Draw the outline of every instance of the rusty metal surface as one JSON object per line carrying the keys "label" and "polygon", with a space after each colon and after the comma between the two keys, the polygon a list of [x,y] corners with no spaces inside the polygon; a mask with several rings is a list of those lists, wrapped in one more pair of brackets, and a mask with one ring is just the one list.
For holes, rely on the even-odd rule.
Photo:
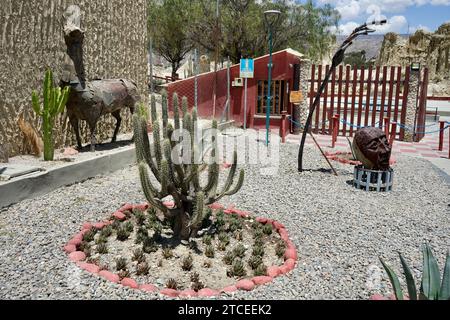
{"label": "rusty metal surface", "polygon": [[132,80],[122,79],[99,79],[90,81],[86,79],[84,62],[83,60],[84,54],[83,50],[85,33],[81,28],[80,10],[77,6],[73,5],[68,7],[64,15],[66,22],[64,28],[64,36],[67,49],[67,55],[65,59],[64,70],[64,76],[61,80],[61,86],[70,86],[71,89],[67,106],[67,114],[75,132],[78,147],[81,148],[82,144],[79,129],[79,120],[85,120],[90,128],[91,140],[91,151],[95,151],[95,145],[96,141],[95,136],[97,123],[102,115],[111,114],[116,118],[116,126],[112,138],[112,142],[116,141],[116,137],[121,125],[121,117],[120,113],[121,109],[128,108],[133,114],[136,103],[141,100],[136,85]]}

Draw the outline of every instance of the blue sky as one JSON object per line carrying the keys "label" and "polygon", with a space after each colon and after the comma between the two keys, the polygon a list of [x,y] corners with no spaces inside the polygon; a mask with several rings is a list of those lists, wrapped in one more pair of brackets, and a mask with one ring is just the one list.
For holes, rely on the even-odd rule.
{"label": "blue sky", "polygon": [[347,34],[353,30],[356,26],[362,23],[379,17],[388,19],[389,23],[385,26],[379,27],[377,33],[383,34],[387,32],[395,32],[404,34],[409,32],[412,33],[419,29],[423,29],[427,31],[434,31],[442,24],[446,22],[450,22],[450,0],[380,0],[376,1],[372,0],[315,0],[316,5],[330,4],[339,11],[342,16],[338,30],[340,34]]}

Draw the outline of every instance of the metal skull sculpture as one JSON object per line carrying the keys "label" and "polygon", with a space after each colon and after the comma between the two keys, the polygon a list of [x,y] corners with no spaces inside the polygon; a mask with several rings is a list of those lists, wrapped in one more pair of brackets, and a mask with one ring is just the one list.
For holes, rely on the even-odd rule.
{"label": "metal skull sculpture", "polygon": [[381,129],[373,127],[366,127],[358,130],[355,135],[352,146],[356,157],[363,164],[365,168],[375,170],[381,170],[383,171],[389,169],[389,164],[391,153],[391,147],[385,133]]}

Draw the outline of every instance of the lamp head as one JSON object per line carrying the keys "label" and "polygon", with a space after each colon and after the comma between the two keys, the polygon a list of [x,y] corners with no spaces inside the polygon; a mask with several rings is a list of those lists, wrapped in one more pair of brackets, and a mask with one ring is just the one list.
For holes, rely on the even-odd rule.
{"label": "lamp head", "polygon": [[278,10],[268,10],[264,12],[264,16],[266,24],[271,28],[272,27],[279,21],[281,14],[282,13]]}

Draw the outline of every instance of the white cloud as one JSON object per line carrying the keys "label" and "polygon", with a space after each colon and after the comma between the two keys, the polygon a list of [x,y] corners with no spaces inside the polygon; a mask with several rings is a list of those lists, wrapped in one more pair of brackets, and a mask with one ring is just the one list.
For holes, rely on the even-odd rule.
{"label": "white cloud", "polygon": [[343,21],[348,21],[364,15],[364,13],[374,14],[376,11],[380,14],[385,13],[403,13],[408,7],[415,6],[422,6],[428,4],[435,6],[450,6],[450,0],[316,0],[320,4],[331,4],[341,15]]}
{"label": "white cloud", "polygon": [[[384,25],[380,26],[373,26],[372,29],[376,30],[375,34],[383,34],[388,32],[403,33],[407,33],[408,23],[405,17],[401,15],[397,16],[393,16],[388,19],[388,23]],[[331,32],[343,35],[347,35],[351,33],[354,29],[361,24],[353,21],[350,21],[339,25],[338,30],[334,27],[331,28],[330,31]]]}
{"label": "white cloud", "polygon": [[408,25],[407,19],[403,16],[401,15],[397,15],[399,16],[393,16],[389,18],[387,24],[380,26],[374,26],[375,31],[376,30],[375,34],[383,34],[389,32],[393,32],[403,34],[403,33],[407,33]]}
{"label": "white cloud", "polygon": [[431,32],[431,29],[429,27],[419,24],[421,25],[415,26],[410,27],[410,28],[409,32],[412,33],[416,32],[418,30],[422,30],[427,32]]}

